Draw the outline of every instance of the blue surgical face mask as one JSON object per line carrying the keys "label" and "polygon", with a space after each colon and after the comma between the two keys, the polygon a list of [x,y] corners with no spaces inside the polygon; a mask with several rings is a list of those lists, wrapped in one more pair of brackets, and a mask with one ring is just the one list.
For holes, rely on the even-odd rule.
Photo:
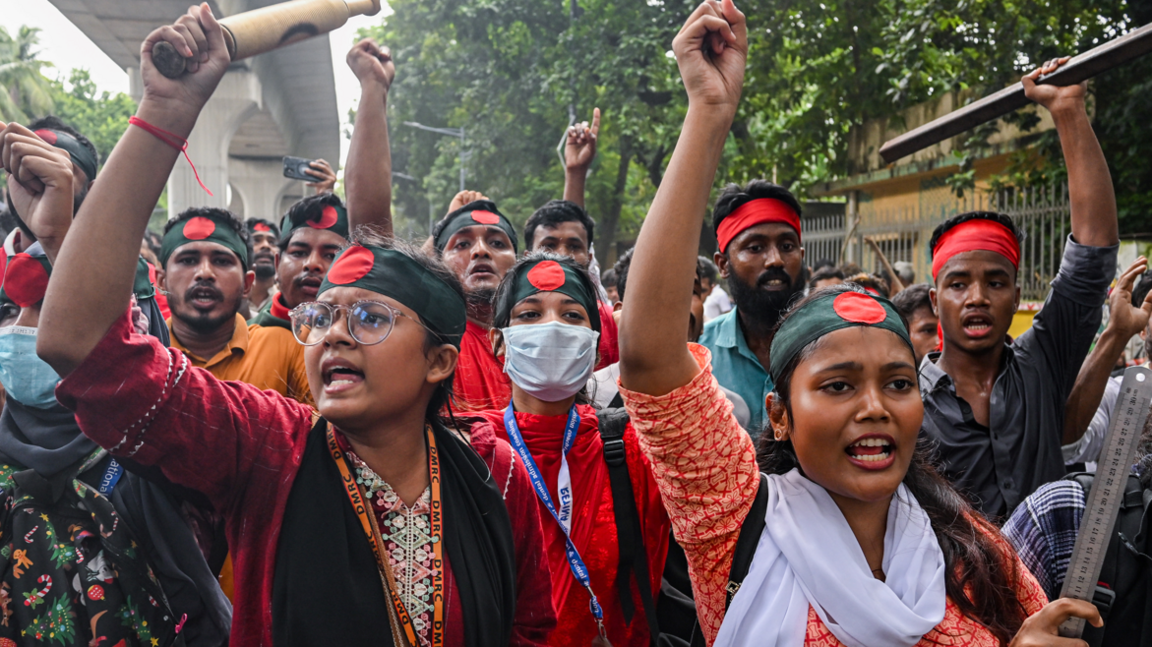
{"label": "blue surgical face mask", "polygon": [[590,328],[557,322],[539,324],[527,324],[502,328],[505,351],[505,371],[516,385],[531,395],[546,402],[558,402],[573,396],[583,388],[592,374],[596,360],[599,334]]}
{"label": "blue surgical face mask", "polygon": [[36,328],[11,326],[0,329],[0,381],[9,397],[28,407],[46,409],[56,405],[55,388],[60,379],[57,373],[36,354]]}

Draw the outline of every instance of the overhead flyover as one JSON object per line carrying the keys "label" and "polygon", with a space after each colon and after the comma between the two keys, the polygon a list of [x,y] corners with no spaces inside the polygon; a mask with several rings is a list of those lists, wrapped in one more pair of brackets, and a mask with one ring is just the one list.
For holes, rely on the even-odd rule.
{"label": "overhead flyover", "polygon": [[[232,64],[200,117],[189,139],[188,152],[206,186],[215,194],[210,196],[200,188],[188,163],[179,160],[168,181],[168,205],[170,218],[190,206],[228,207],[243,218],[265,218],[277,221],[288,205],[305,194],[303,183],[282,177],[282,156],[326,159],[336,168],[340,147],[340,127],[328,35],[324,35]],[[189,0],[49,0],[130,76],[132,94],[138,99],[142,93],[139,71],[141,43],[154,28],[170,23],[188,10]],[[276,0],[208,0],[217,17],[231,15],[274,4]]]}

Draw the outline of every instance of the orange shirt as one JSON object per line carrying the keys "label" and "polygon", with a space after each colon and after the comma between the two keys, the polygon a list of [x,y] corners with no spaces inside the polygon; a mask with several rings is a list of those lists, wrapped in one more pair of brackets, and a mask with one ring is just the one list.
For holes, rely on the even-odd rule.
{"label": "orange shirt", "polygon": [[171,346],[183,352],[194,366],[206,369],[219,379],[245,382],[263,390],[272,390],[310,406],[314,406],[307,378],[304,360],[303,346],[297,342],[289,330],[277,327],[264,327],[257,325],[248,325],[242,316],[237,313],[234,333],[227,346],[210,359],[205,360],[194,355],[183,346],[172,328],[172,318],[167,320],[171,335]]}
{"label": "orange shirt", "polygon": [[[648,457],[676,538],[686,553],[701,628],[709,646],[714,642],[725,614],[726,587],[743,521],[747,517],[759,486],[759,473],[752,440],[732,415],[732,407],[712,376],[708,349],[693,343],[689,345],[701,370],[692,381],[660,397],[619,388],[641,446]],[[918,645],[954,645],[968,647],[997,647],[997,640],[983,625],[961,614],[952,600],[948,598],[944,618]],[[1005,551],[1010,551],[1017,564],[1016,595],[1028,615],[1037,612],[1048,600],[1036,580],[1002,538],[997,538]],[[810,607],[805,647],[838,647],[842,646]]]}

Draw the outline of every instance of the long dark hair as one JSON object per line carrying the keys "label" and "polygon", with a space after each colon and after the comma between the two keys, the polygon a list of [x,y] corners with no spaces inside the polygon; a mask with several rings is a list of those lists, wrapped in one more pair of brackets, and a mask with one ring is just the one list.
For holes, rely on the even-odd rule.
{"label": "long dark hair", "polygon": [[[1021,574],[1014,553],[997,528],[972,507],[939,473],[932,465],[933,449],[929,440],[923,437],[918,440],[912,461],[903,482],[927,514],[944,556],[946,593],[962,614],[981,623],[1004,645],[1009,644],[1028,615],[1017,597],[1015,584]],[[785,474],[800,465],[790,440],[776,441],[770,427],[761,433],[757,449],[757,459],[760,470],[768,474]],[[792,420],[790,401],[791,379],[798,365],[809,357],[820,340],[815,340],[790,360],[775,383],[776,397],[772,407],[783,406]],[[817,291],[795,304],[782,318],[778,327],[795,312],[818,294],[861,290],[853,286],[831,286]]]}

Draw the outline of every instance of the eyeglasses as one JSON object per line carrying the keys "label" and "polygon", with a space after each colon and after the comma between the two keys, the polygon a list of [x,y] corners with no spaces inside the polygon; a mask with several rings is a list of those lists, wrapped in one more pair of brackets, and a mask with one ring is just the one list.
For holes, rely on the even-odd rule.
{"label": "eyeglasses", "polygon": [[389,305],[372,301],[361,301],[349,306],[334,306],[319,302],[309,302],[299,305],[290,312],[291,325],[294,336],[299,343],[306,346],[313,346],[321,342],[336,319],[339,311],[347,311],[347,322],[349,333],[354,340],[362,345],[374,345],[383,342],[391,334],[397,317],[407,317],[423,326],[420,322]]}

